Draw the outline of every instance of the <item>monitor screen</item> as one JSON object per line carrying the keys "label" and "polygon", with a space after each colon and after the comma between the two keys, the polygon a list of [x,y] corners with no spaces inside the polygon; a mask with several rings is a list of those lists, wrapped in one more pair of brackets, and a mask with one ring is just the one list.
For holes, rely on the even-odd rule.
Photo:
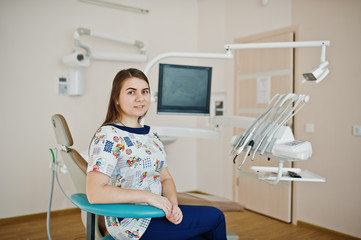
{"label": "monitor screen", "polygon": [[157,112],[160,114],[194,114],[209,115],[210,111],[211,80],[212,71],[212,67],[194,66],[167,64],[159,64],[159,75],[158,98]]}

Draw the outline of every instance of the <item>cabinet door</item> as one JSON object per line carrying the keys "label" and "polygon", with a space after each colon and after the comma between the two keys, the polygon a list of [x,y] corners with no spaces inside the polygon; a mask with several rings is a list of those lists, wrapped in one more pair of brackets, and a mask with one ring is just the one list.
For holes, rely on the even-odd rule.
{"label": "cabinet door", "polygon": [[[244,116],[257,117],[262,110],[266,107],[268,100],[278,93],[288,93],[293,92],[294,50],[290,48],[283,49],[261,49],[239,50],[235,52],[235,93],[234,111],[235,115]],[[237,161],[234,168],[235,184],[234,194],[237,200],[248,209],[286,222],[291,222],[292,200],[292,182],[281,182],[277,185],[273,185],[257,179],[257,177],[249,168],[252,166],[272,166],[277,167],[278,163],[277,159],[272,159],[268,160],[267,157],[257,155],[253,162],[248,156],[241,171],[237,169],[245,154],[244,153],[238,156]],[[294,35],[292,31],[285,33],[278,33],[274,35],[263,36],[246,42],[285,42],[294,41]],[[244,129],[237,129],[234,134],[244,131]],[[242,43],[243,39],[238,39],[235,43]],[[285,163],[285,167],[291,167],[289,163]],[[292,120],[286,124],[292,125]]]}

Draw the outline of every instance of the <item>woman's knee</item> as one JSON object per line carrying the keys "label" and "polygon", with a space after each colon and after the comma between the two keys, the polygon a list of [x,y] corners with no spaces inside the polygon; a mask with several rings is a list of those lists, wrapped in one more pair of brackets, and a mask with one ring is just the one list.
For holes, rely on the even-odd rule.
{"label": "woman's knee", "polygon": [[184,210],[184,214],[187,219],[187,213],[194,217],[202,219],[202,222],[207,224],[208,225],[213,225],[214,228],[220,224],[225,224],[225,217],[222,211],[219,210],[219,209],[212,206],[194,206],[184,205],[179,207],[183,210]]}

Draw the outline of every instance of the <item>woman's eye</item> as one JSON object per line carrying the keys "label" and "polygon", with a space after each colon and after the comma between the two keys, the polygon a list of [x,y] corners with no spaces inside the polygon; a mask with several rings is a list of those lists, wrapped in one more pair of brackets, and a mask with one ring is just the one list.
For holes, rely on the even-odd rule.
{"label": "woman's eye", "polygon": [[136,92],[132,91],[129,91],[128,94],[130,95],[132,95]]}
{"label": "woman's eye", "polygon": [[149,90],[143,90],[144,95],[145,94],[149,94]]}

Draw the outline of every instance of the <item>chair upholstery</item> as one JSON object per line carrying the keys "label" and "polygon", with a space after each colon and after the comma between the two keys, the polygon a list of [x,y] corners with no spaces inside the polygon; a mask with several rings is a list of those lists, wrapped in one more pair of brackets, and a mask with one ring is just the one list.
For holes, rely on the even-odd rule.
{"label": "chair upholstery", "polygon": [[62,115],[58,114],[56,114],[52,116],[53,130],[54,128],[56,139],[58,144],[69,147],[73,145],[73,141],[72,136],[69,129],[68,125],[65,119]]}

